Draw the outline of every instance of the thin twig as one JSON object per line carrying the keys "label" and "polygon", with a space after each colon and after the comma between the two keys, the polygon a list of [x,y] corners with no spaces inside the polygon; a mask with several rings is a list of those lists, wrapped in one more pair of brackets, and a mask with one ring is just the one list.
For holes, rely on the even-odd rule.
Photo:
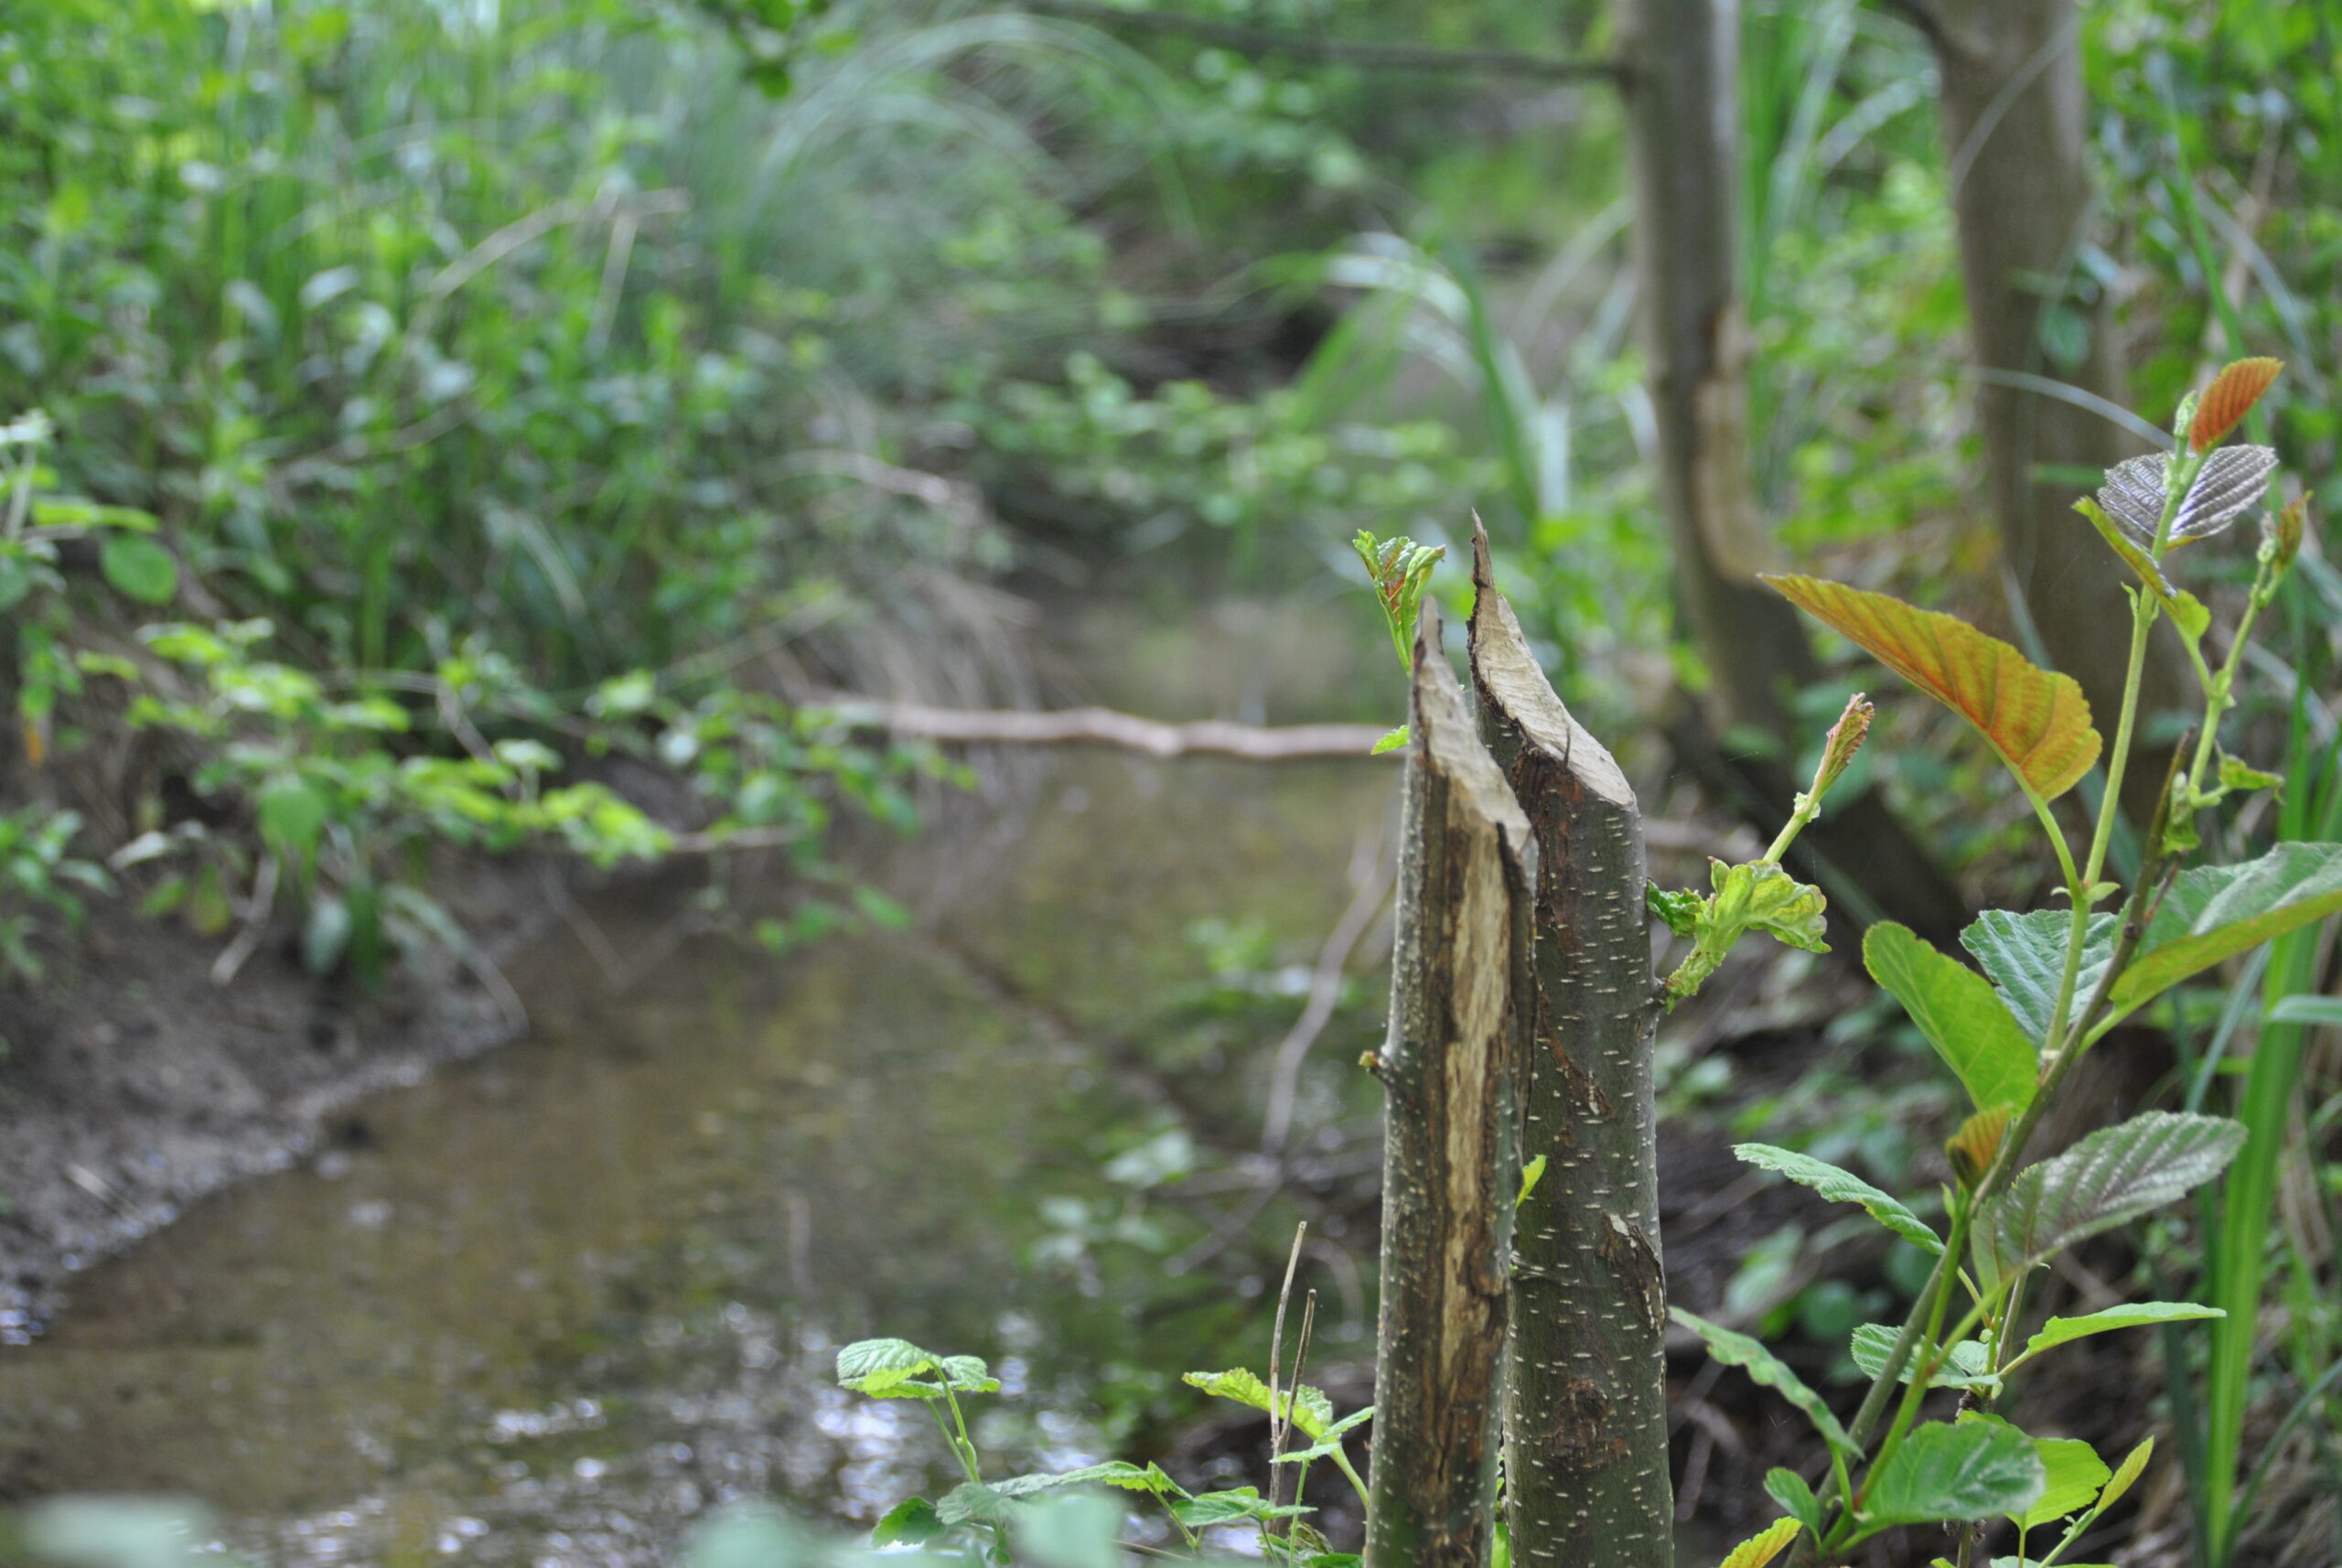
{"label": "thin twig", "polygon": [[1299,1075],[1309,1051],[1331,1019],[1339,1000],[1349,959],[1384,904],[1394,871],[1391,835],[1378,828],[1370,837],[1362,832],[1354,848],[1352,866],[1353,896],[1321,950],[1305,1007],[1274,1054],[1261,1147],[1272,1155],[1284,1150],[1295,1106]]}
{"label": "thin twig", "polygon": [[[1281,1288],[1273,1323],[1268,1366],[1268,1384],[1270,1394],[1271,1435],[1269,1505],[1275,1508],[1281,1485],[1281,1477],[1274,1461],[1282,1451],[1290,1423],[1291,1400],[1279,1401],[1280,1360],[1286,1311],[1307,1226],[1305,1220],[1298,1223]],[[1269,1522],[1263,1521],[1264,1535]]]}
{"label": "thin twig", "polygon": [[1104,743],[1159,757],[1209,753],[1262,761],[1320,757],[1367,757],[1383,732],[1374,725],[1340,724],[1263,726],[1221,721],[1168,724],[1097,707],[1051,711],[951,709],[840,695],[824,695],[807,704],[830,707],[848,725],[940,741],[1034,744]]}

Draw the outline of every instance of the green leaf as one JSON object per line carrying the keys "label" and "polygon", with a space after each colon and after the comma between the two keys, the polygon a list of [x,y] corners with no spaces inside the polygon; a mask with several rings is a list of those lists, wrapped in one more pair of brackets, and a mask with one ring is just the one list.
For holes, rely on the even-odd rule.
{"label": "green leaf", "polygon": [[317,844],[328,816],[328,805],[322,792],[302,779],[286,776],[273,780],[262,789],[257,804],[259,823],[264,839],[280,852],[304,855]]}
{"label": "green leaf", "polygon": [[1664,922],[1674,934],[1681,937],[1692,937],[1696,931],[1699,915],[1707,903],[1704,897],[1692,890],[1671,891],[1663,889],[1654,883],[1646,883],[1646,909]]}
{"label": "green leaf", "polygon": [[2025,1510],[2041,1496],[2046,1483],[2044,1466],[2032,1438],[1999,1422],[1928,1423],[1918,1425],[1863,1484],[1861,1521],[1865,1534],[1896,1525],[1980,1520]]}
{"label": "green leaf", "polygon": [[2095,501],[2086,497],[2077,500],[2074,509],[2087,518],[2191,643],[2198,641],[2210,626],[2210,612],[2194,596],[2171,585],[2157,564]]}
{"label": "green leaf", "polygon": [[1883,922],[1868,930],[1864,942],[1864,962],[1875,981],[1900,1002],[1933,1047],[1956,1074],[1980,1111],[2003,1106],[2021,1112],[2032,1099],[2038,1084],[2038,1051],[1988,979],[1934,948],[1900,925]]}
{"label": "green leaf", "polygon": [[[1988,909],[1961,933],[1961,941],[1999,990],[2003,1001],[2025,1035],[2035,1041],[2047,1040],[2071,927],[2071,915],[2059,911],[2014,912]],[[2090,916],[2068,1021],[2086,1004],[2111,960],[2120,920],[2110,913]]]}
{"label": "green leaf", "polygon": [[2197,868],[2182,873],[2151,921],[2135,961],[2114,983],[2111,997],[2117,1012],[2128,1012],[2184,980],[2225,959],[2342,909],[2342,843],[2282,843],[2258,859],[2234,865]]}
{"label": "green leaf", "polygon": [[2121,1305],[2073,1318],[2052,1316],[2027,1342],[2022,1353],[2011,1362],[2012,1367],[2056,1347],[2083,1337],[2128,1327],[2180,1321],[2225,1317],[2225,1310],[2185,1303],[2152,1302]]}
{"label": "green leaf", "polygon": [[1745,929],[1765,931],[1788,946],[1816,953],[1826,953],[1826,900],[1817,889],[1796,881],[1777,864],[1767,862],[1725,866],[1722,862],[1712,862],[1712,877],[1716,889],[1715,906],[1720,912],[1730,909]]}
{"label": "green leaf", "polygon": [[967,1524],[1005,1525],[1019,1518],[1033,1506],[1017,1498],[1002,1494],[996,1487],[979,1482],[964,1482],[944,1496],[935,1507],[939,1521],[947,1526]]}
{"label": "green leaf", "polygon": [[2154,1440],[2151,1437],[2143,1441],[2132,1450],[2116,1468],[2112,1478],[2099,1494],[2098,1506],[2101,1510],[2111,1509],[2135,1483],[2152,1456]]}
{"label": "green leaf", "polygon": [[[952,1392],[986,1393],[997,1391],[1000,1386],[979,1357],[941,1357],[897,1337],[858,1341],[841,1349],[837,1359],[837,1380],[840,1385],[871,1397],[936,1399],[943,1397],[947,1381]],[[928,1380],[924,1374],[940,1374],[940,1380]]]}
{"label": "green leaf", "polygon": [[1272,1507],[1254,1487],[1241,1487],[1174,1501],[1171,1506],[1174,1514],[1192,1530],[1227,1523],[1298,1517],[1312,1510],[1295,1505]]}
{"label": "green leaf", "polygon": [[1284,1414],[1286,1404],[1293,1404],[1290,1417],[1293,1426],[1313,1440],[1323,1438],[1333,1419],[1330,1401],[1323,1391],[1307,1385],[1280,1393],[1273,1407],[1268,1385],[1248,1369],[1239,1368],[1220,1372],[1190,1372],[1183,1375],[1183,1381],[1202,1391],[1276,1415]]}
{"label": "green leaf", "polygon": [[[1978,1340],[1961,1340],[1951,1347],[1948,1361],[1938,1369],[1929,1380],[1929,1386],[1981,1391],[1996,1395],[2001,1386],[2001,1379],[1992,1373],[1990,1348]],[[1862,1373],[1875,1379],[1884,1370],[1901,1331],[1886,1325],[1865,1324],[1853,1329],[1849,1353]],[[1915,1379],[1918,1362],[1926,1353],[1923,1348],[1907,1361],[1899,1375],[1899,1381],[1907,1385]]]}
{"label": "green leaf", "polygon": [[1679,1324],[1699,1335],[1716,1361],[1745,1368],[1755,1381],[1776,1389],[1807,1417],[1832,1445],[1852,1456],[1858,1454],[1840,1422],[1823,1401],[1756,1339],[1725,1328],[1680,1308],[1671,1308],[1671,1316]]}
{"label": "green leaf", "polygon": [[2218,760],[2218,780],[2221,790],[2254,791],[2280,788],[2283,781],[2282,776],[2273,772],[2253,768],[2240,760],[2223,752]]}
{"label": "green leaf", "polygon": [[2269,1010],[2268,1020],[2272,1023],[2287,1023],[2315,1026],[2342,1026],[2342,998],[2297,994],[2282,998]]}
{"label": "green leaf", "polygon": [[939,1516],[935,1505],[923,1498],[915,1497],[899,1503],[882,1517],[871,1531],[871,1545],[881,1548],[900,1544],[918,1544],[934,1538],[947,1528]]}
{"label": "green leaf", "polygon": [[1375,1407],[1369,1405],[1330,1425],[1312,1446],[1277,1455],[1273,1463],[1305,1463],[1329,1456],[1341,1449],[1343,1436],[1372,1417]]}
{"label": "green leaf", "polygon": [[101,552],[101,571],[108,583],[124,595],[143,604],[157,606],[169,602],[177,593],[178,564],[167,550],[153,540],[139,534],[126,533],[108,537]]}
{"label": "green leaf", "polygon": [[1766,1568],[1796,1537],[1802,1524],[1795,1517],[1777,1521],[1763,1531],[1737,1545],[1723,1561],[1719,1568]]}
{"label": "green leaf", "polygon": [[1810,1156],[1764,1144],[1750,1143],[1735,1145],[1734,1154],[1742,1161],[1774,1172],[1811,1189],[1831,1201],[1857,1203],[1895,1234],[1933,1254],[1942,1253],[1944,1244],[1939,1236],[1904,1204],[1853,1174]]}
{"label": "green leaf", "polygon": [[1014,1477],[994,1484],[994,1489],[1004,1497],[1019,1498],[1070,1486],[1102,1485],[1151,1495],[1184,1497],[1188,1495],[1165,1472],[1154,1463],[1142,1466],[1123,1461],[1109,1461],[1059,1473],[1034,1475]]}
{"label": "green leaf", "polygon": [[2011,1271],[2038,1263],[2066,1246],[2164,1206],[2219,1174],[2243,1143],[2245,1128],[2225,1118],[2153,1111],[2088,1135],[2063,1154],[2021,1171],[1985,1218],[2003,1262]]}
{"label": "green leaf", "polygon": [[1370,755],[1379,756],[1392,750],[1402,748],[1410,743],[1411,730],[1409,725],[1402,725],[1389,731],[1376,740],[1370,749]]}
{"label": "green leaf", "polygon": [[1548,1156],[1541,1153],[1523,1165],[1515,1205],[1516,1208],[1526,1202],[1533,1192],[1548,1165]]}
{"label": "green leaf", "polygon": [[2078,1440],[2034,1439],[2045,1470],[2045,1485],[2041,1496],[2026,1509],[2006,1515],[2022,1529],[2030,1530],[2051,1524],[2090,1506],[2111,1476],[2111,1471],[2088,1443]]}
{"label": "green leaf", "polygon": [[1766,1492],[1784,1508],[1794,1520],[1820,1538],[1823,1520],[1821,1505],[1810,1486],[1795,1472],[1780,1466],[1767,1471],[1764,1483]]}
{"label": "green leaf", "polygon": [[1879,594],[1801,575],[1765,575],[1761,578],[1801,607],[1835,628],[1973,725],[2011,769],[2042,800],[2053,800],[2078,782],[2095,762],[2102,746],[2080,688],[2071,677],[2041,670],[2013,647],[1950,616],[1927,611]]}

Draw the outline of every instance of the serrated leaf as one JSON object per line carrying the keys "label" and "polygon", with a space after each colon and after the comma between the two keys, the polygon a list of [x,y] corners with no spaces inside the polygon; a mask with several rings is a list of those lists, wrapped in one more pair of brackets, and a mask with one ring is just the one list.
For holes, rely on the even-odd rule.
{"label": "serrated leaf", "polygon": [[2224,790],[2239,790],[2252,791],[2279,788],[2283,782],[2282,776],[2273,772],[2254,768],[2223,752],[2219,755],[2218,777],[2219,787]]}
{"label": "serrated leaf", "polygon": [[[2275,452],[2267,446],[2240,446],[2214,451],[2206,457],[2174,520],[2167,542],[2175,546],[2217,534],[2262,497],[2277,460]],[[2107,484],[2097,492],[2098,504],[2141,542],[2152,545],[2165,503],[2171,459],[2166,454],[2150,454],[2123,461],[2107,472]]]}
{"label": "serrated leaf", "polygon": [[1895,1234],[1933,1254],[1940,1254],[1944,1245],[1940,1238],[1906,1205],[1853,1174],[1810,1156],[1764,1144],[1750,1143],[1735,1145],[1734,1154],[1742,1161],[1778,1174],[1820,1194],[1830,1201],[1857,1203]]}
{"label": "serrated leaf", "polygon": [[1809,1484],[1795,1472],[1783,1467],[1775,1467],[1767,1472],[1764,1483],[1765,1491],[1784,1508],[1793,1520],[1820,1537],[1823,1521],[1821,1506]]}
{"label": "serrated leaf", "polygon": [[1646,883],[1646,905],[1649,912],[1660,919],[1676,936],[1688,937],[1694,935],[1700,912],[1707,903],[1703,896],[1691,890],[1671,891],[1662,889],[1654,883]]}
{"label": "serrated leaf", "polygon": [[101,571],[106,581],[118,591],[139,603],[153,606],[165,605],[177,595],[178,577],[177,563],[167,550],[152,539],[137,534],[119,534],[107,539],[101,552]]}
{"label": "serrated leaf", "polygon": [[[1979,1391],[1997,1395],[2002,1380],[1991,1371],[1991,1348],[1977,1340],[1961,1340],[1951,1348],[1948,1360],[1929,1378],[1929,1386]],[[1875,1379],[1885,1369],[1900,1330],[1885,1325],[1864,1324],[1853,1330],[1849,1355],[1863,1374]],[[1897,1379],[1906,1385],[1914,1380],[1919,1361],[1925,1354],[1924,1347],[1907,1361]]]}
{"label": "serrated leaf", "polygon": [[964,1482],[949,1492],[936,1504],[936,1515],[943,1525],[976,1524],[1003,1525],[1012,1522],[1027,1512],[1032,1505],[1001,1493],[996,1487],[981,1482]]}
{"label": "serrated leaf", "polygon": [[2243,420],[2282,371],[2283,363],[2272,358],[2256,357],[2235,361],[2223,368],[2199,399],[2188,433],[2191,448],[2199,452],[2212,448]]}
{"label": "serrated leaf", "polygon": [[1885,921],[1870,929],[1864,940],[1864,963],[1875,980],[1897,999],[1941,1058],[1952,1069],[1980,1111],[2004,1106],[2020,1112],[2031,1101],[2038,1084],[2038,1050],[1990,981],[1955,959],[1942,953],[1901,925]]}
{"label": "serrated leaf", "polygon": [[1744,1368],[1755,1381],[1776,1389],[1807,1417],[1832,1445],[1852,1455],[1856,1452],[1842,1425],[1824,1402],[1757,1340],[1726,1328],[1677,1307],[1670,1309],[1672,1319],[1699,1336],[1717,1361]]}
{"label": "serrated leaf", "polygon": [[1242,1487],[1200,1495],[1171,1503],[1174,1514],[1191,1530],[1245,1520],[1262,1520],[1298,1517],[1312,1510],[1294,1505],[1271,1506],[1254,1487]]}
{"label": "serrated leaf", "polygon": [[1155,1495],[1185,1497],[1188,1494],[1154,1463],[1142,1466],[1123,1461],[1108,1461],[1064,1472],[1017,1477],[992,1484],[994,1491],[1006,1498],[1020,1498],[1073,1486],[1101,1485]]}
{"label": "serrated leaf", "polygon": [[1817,888],[1799,882],[1775,863],[1766,862],[1729,865],[1712,861],[1712,880],[1716,890],[1715,907],[1721,910],[1730,904],[1744,929],[1763,931],[1792,948],[1826,954],[1826,900]]}
{"label": "serrated leaf", "polygon": [[2342,843],[2293,843],[2280,844],[2257,859],[2233,865],[2199,867],[2181,873],[2150,923],[2135,960],[2115,983],[2110,994],[2116,1013],[2127,1013],[2180,982],[2224,960],[2342,909]]}
{"label": "serrated leaf", "polygon": [[2186,1303],[2151,1302],[2125,1305],[2075,1317],[2052,1316],[2028,1341],[2013,1365],[2034,1358],[2055,1347],[2094,1335],[2130,1327],[2181,1321],[2225,1317],[2225,1310]]}
{"label": "serrated leaf", "polygon": [[1293,1427],[1314,1440],[1323,1437],[1333,1420],[1330,1401],[1322,1390],[1307,1385],[1279,1393],[1273,1406],[1268,1385],[1248,1369],[1240,1368],[1219,1372],[1190,1372],[1183,1375],[1184,1382],[1209,1394],[1231,1400],[1275,1416],[1284,1413],[1290,1404]]}
{"label": "serrated leaf", "polygon": [[1370,749],[1370,755],[1379,756],[1405,746],[1410,743],[1411,736],[1410,726],[1402,725],[1389,731],[1376,740]]}
{"label": "serrated leaf", "polygon": [[2090,521],[2110,547],[2129,567],[2190,642],[2199,640],[2210,626],[2210,612],[2195,596],[2172,585],[2154,559],[2095,502],[2085,497],[2076,501],[2076,509]]}
{"label": "serrated leaf", "polygon": [[1844,635],[1973,725],[2004,762],[2043,800],[2054,799],[2077,783],[2100,756],[2101,742],[2080,689],[2071,677],[2038,669],[2014,647],[1948,615],[1927,611],[1885,596],[1805,576],[1767,575],[1763,579],[1796,604]]}
{"label": "serrated leaf", "polygon": [[2090,1134],[2057,1157],[2025,1168],[1994,1204],[1989,1221],[2000,1257],[2010,1272],[2045,1260],[2064,1247],[2160,1208],[2217,1176],[2230,1161],[2245,1137],[2242,1125],[2224,1118],[2152,1111]]}
{"label": "serrated leaf", "polygon": [[2028,1509],[2041,1494],[2046,1481],[2043,1464],[2032,1440],[2021,1432],[1999,1423],[1972,1422],[1957,1424],[1927,1422],[1913,1428],[1903,1442],[1863,1484],[1861,1520],[1865,1533],[1896,1525],[1988,1519]]}
{"label": "serrated leaf", "polygon": [[[1961,941],[1995,986],[2021,1029],[2033,1040],[2047,1039],[2070,932],[2071,915],[2057,911],[2015,912],[1988,909],[1961,933]],[[2120,919],[2110,913],[2090,916],[2068,1020],[2086,1004],[2111,961]]]}
{"label": "serrated leaf", "polygon": [[1801,1525],[1797,1518],[1789,1518],[1777,1521],[1763,1531],[1738,1545],[1723,1561],[1719,1568],[1763,1568],[1774,1561],[1796,1538]]}

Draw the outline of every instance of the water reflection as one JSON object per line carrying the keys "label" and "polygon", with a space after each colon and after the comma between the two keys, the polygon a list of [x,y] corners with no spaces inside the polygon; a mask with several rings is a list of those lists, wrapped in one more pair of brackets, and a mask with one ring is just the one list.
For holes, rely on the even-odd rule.
{"label": "water reflection", "polygon": [[[1058,762],[1029,822],[913,847],[888,880],[931,916],[920,935],[862,937],[776,964],[717,941],[685,945],[613,993],[575,950],[544,954],[519,974],[539,1024],[532,1042],[368,1105],[319,1159],[202,1207],[134,1255],[81,1276],[57,1331],[29,1349],[0,1352],[0,1497],[87,1489],[171,1491],[209,1498],[243,1544],[274,1562],[650,1563],[716,1500],[765,1496],[863,1520],[950,1470],[923,1408],[847,1396],[830,1384],[839,1343],[882,1331],[992,1358],[1019,1397],[993,1402],[978,1430],[1004,1474],[1133,1449],[1208,1464],[1177,1371],[1261,1359],[1263,1272],[1297,1210],[1248,1196],[1259,1171],[1217,1154],[1256,1140],[1263,1058],[1299,1005],[1274,973],[1309,957],[1346,900],[1354,842],[1389,810],[1391,773],[1349,762],[1263,768],[1087,755]],[[1328,1356],[1359,1355],[1369,1314],[1332,1192],[1357,1187],[1354,1154],[1311,1145],[1328,1294]],[[1371,1116],[1371,1099],[1341,1070],[1372,1026],[1372,1003],[1348,1007],[1322,1044],[1309,1102],[1317,1125]],[[1205,983],[1217,959],[1193,935],[1207,917],[1244,934],[1266,979],[1252,989]],[[607,904],[595,913],[619,947],[647,941],[662,911]]]}

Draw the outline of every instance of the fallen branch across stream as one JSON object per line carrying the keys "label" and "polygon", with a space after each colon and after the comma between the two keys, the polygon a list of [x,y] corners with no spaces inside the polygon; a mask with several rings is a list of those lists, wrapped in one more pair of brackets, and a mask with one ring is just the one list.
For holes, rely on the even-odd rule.
{"label": "fallen branch across stream", "polygon": [[1326,757],[1368,757],[1383,730],[1370,725],[1339,724],[1262,726],[1223,721],[1169,724],[1098,707],[1050,711],[951,709],[838,695],[820,701],[849,724],[914,738],[968,743],[1042,744],[1091,743],[1112,745],[1159,757],[1208,753],[1265,761]]}

